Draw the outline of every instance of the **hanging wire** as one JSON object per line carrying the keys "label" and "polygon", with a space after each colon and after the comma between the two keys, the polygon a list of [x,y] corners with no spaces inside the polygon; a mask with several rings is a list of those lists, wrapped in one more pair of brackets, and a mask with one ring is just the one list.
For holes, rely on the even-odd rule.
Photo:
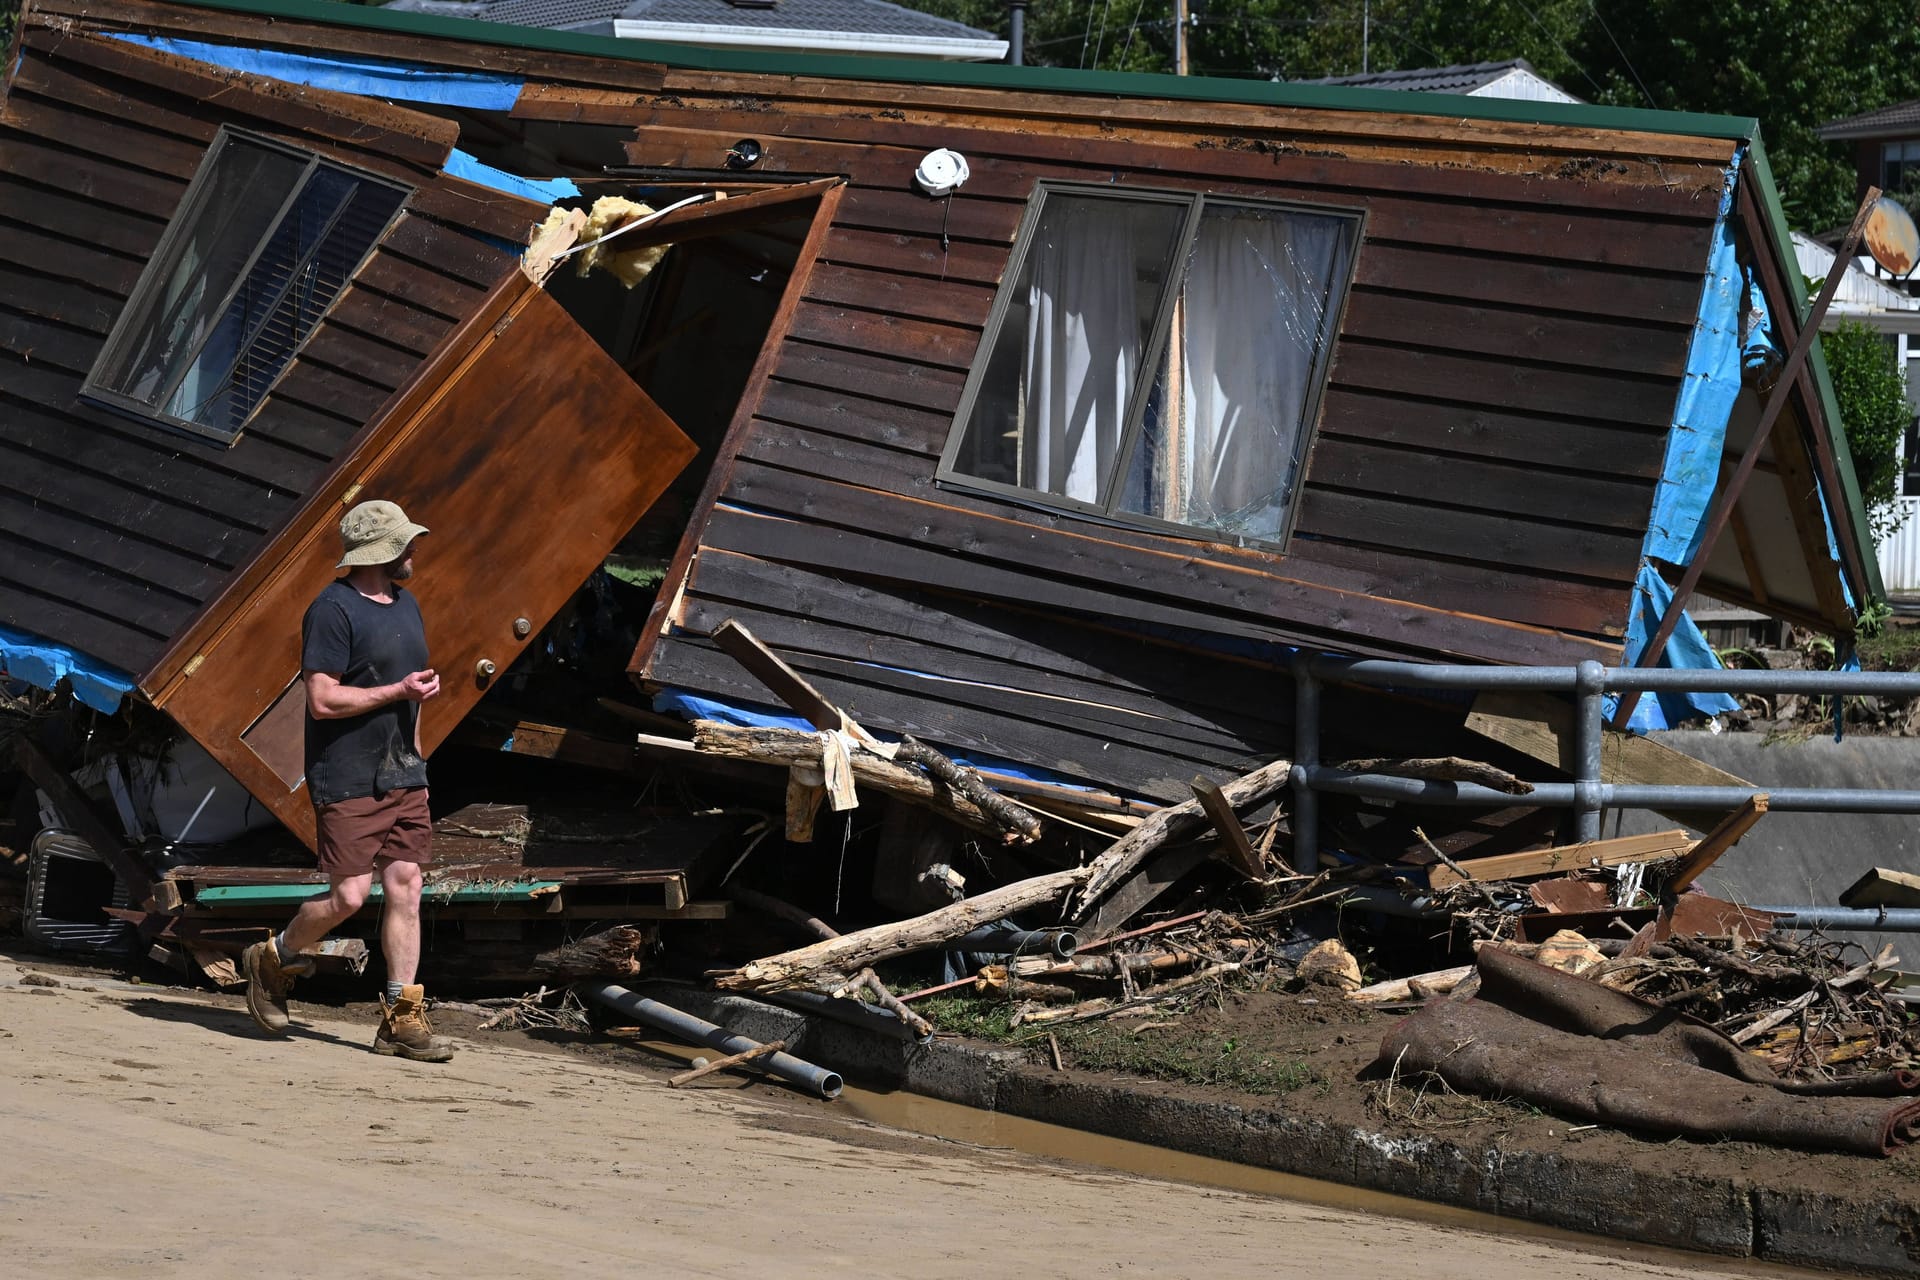
{"label": "hanging wire", "polygon": [[1629,59],[1627,54],[1602,17],[1595,4],[1595,0],[1588,0],[1589,10],[1620,56],[1623,63],[1639,88],[1649,107],[1658,109],[1657,104]]}

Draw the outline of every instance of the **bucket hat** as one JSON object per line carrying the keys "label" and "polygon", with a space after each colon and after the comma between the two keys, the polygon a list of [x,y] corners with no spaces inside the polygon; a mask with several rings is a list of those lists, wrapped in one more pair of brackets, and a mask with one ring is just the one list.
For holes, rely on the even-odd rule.
{"label": "bucket hat", "polygon": [[358,504],[347,512],[340,525],[344,553],[335,568],[381,565],[400,559],[409,544],[417,537],[430,531],[426,527],[410,522],[402,509],[395,503],[383,500],[370,500]]}

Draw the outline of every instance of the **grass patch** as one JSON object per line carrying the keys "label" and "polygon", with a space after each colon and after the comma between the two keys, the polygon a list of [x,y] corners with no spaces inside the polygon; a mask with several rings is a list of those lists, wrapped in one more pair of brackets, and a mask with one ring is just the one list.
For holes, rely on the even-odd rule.
{"label": "grass patch", "polygon": [[1254,1095],[1280,1095],[1317,1083],[1319,1076],[1304,1061],[1274,1055],[1244,1045],[1236,1038],[1172,1027],[1139,1034],[1115,1023],[1089,1022],[1059,1028],[1055,1032],[1069,1066],[1121,1072],[1155,1079],[1223,1087]]}
{"label": "grass patch", "polygon": [[1217,1086],[1255,1095],[1280,1095],[1323,1081],[1301,1060],[1274,1056],[1216,1032],[1188,1031],[1178,1025],[1139,1032],[1119,1023],[1092,1021],[1030,1030],[1010,1027],[1013,1006],[1009,1002],[954,995],[929,997],[914,1006],[940,1030],[1002,1044],[1043,1045],[1047,1031],[1054,1033],[1068,1067],[1130,1074],[1156,1080]]}
{"label": "grass patch", "polygon": [[1920,626],[1887,626],[1878,635],[1862,638],[1857,644],[1862,667],[1869,670],[1910,671],[1920,667]]}

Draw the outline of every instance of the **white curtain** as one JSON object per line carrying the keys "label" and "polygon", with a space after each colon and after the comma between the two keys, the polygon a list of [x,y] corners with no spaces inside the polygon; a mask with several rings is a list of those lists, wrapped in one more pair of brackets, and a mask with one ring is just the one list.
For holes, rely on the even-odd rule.
{"label": "white curtain", "polygon": [[1185,324],[1180,343],[1180,431],[1161,447],[1157,465],[1165,518],[1264,539],[1282,535],[1295,455],[1319,355],[1327,340],[1326,314],[1346,224],[1331,218],[1269,214],[1231,208],[1207,215],[1192,253],[1181,312]]}
{"label": "white curtain", "polygon": [[1080,210],[1056,224],[1056,234],[1031,248],[1027,262],[1028,312],[1022,405],[1020,485],[1088,502],[1103,501],[1102,489],[1120,447],[1128,396],[1139,366],[1139,301],[1133,266],[1139,248],[1122,205]]}

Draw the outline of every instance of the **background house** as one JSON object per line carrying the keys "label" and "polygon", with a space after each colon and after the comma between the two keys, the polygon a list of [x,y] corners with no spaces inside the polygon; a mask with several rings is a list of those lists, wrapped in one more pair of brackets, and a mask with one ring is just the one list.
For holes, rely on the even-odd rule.
{"label": "background house", "polygon": [[725,48],[964,61],[1002,61],[1009,44],[990,33],[881,0],[393,0],[385,9],[549,29],[587,35]]}
{"label": "background house", "polygon": [[1537,73],[1525,58],[1356,74],[1297,82],[1410,92],[1456,94],[1464,96],[1573,104],[1583,101]]}

